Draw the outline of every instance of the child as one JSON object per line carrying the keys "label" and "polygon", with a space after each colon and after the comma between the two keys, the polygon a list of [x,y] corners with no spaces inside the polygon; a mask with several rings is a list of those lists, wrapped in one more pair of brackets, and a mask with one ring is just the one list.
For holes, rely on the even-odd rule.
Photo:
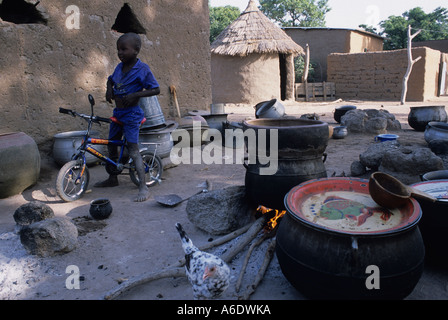
{"label": "child", "polygon": [[[141,40],[139,35],[134,33],[126,33],[117,40],[117,45],[118,57],[120,61],[112,75],[108,77],[106,96],[106,100],[111,103],[114,99],[116,106],[113,112],[113,116],[123,123],[123,127],[112,122],[110,126],[109,137],[110,140],[120,140],[124,133],[128,144],[129,154],[135,163],[136,169],[140,183],[138,197],[134,200],[138,202],[146,201],[149,196],[149,191],[146,185],[143,161],[139,151],[138,142],[139,130],[140,124],[144,117],[144,113],[138,104],[140,98],[156,95],[160,93],[159,85],[152,73],[148,65],[140,61],[137,56],[141,48]],[[110,174],[107,180],[95,184],[95,187],[112,187],[118,185],[118,175]],[[116,146],[108,146],[110,159],[118,159],[118,151]]]}

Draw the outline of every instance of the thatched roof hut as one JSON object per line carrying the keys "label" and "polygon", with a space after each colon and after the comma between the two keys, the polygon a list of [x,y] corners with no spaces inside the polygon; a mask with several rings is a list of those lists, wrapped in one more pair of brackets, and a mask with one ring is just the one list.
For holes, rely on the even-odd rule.
{"label": "thatched roof hut", "polygon": [[293,57],[304,52],[303,48],[296,43],[279,27],[272,22],[258,9],[256,1],[250,0],[246,10],[219,35],[211,45],[212,90],[214,103],[256,103],[267,99],[278,98],[284,100],[294,98],[294,72]]}

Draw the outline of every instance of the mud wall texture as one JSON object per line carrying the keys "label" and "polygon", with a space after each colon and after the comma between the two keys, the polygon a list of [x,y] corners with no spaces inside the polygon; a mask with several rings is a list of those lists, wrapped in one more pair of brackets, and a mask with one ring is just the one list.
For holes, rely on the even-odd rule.
{"label": "mud wall texture", "polygon": [[[121,1],[77,1],[54,0],[40,2],[36,8],[47,21],[46,23],[16,23],[0,19],[0,41],[2,48],[0,59],[1,78],[0,87],[0,133],[21,131],[33,137],[40,147],[47,148],[55,133],[85,129],[85,122],[58,113],[58,107],[71,108],[83,113],[90,112],[87,96],[90,92],[96,100],[95,113],[101,116],[111,116],[113,106],[105,101],[106,80],[119,62],[116,52],[116,39],[126,31],[122,28],[132,27],[133,21],[145,30],[140,35],[142,39],[142,47],[139,58],[150,66],[160,85],[161,93],[158,97],[165,117],[173,116],[175,108],[169,86],[175,86],[181,111],[185,113],[190,109],[206,109],[211,102],[211,93],[208,0],[126,0],[134,16],[128,14],[118,22],[118,15],[126,3]],[[120,32],[111,29],[118,24]]]}
{"label": "mud wall texture", "polygon": [[[401,50],[372,52],[353,54],[332,54],[328,56],[328,81],[335,82],[336,88],[336,97],[344,99],[379,100],[400,100],[401,96],[403,78],[406,72],[408,63],[407,50]],[[419,47],[412,50],[413,59],[421,56],[420,60],[414,64],[408,83],[407,101],[427,101],[437,96],[439,79],[439,69],[441,58],[441,52],[425,47]]]}

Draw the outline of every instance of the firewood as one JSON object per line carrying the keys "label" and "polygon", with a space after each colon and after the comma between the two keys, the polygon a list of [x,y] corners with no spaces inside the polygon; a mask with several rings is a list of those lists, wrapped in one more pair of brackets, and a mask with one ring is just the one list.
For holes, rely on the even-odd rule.
{"label": "firewood", "polygon": [[259,270],[259,271],[252,285],[248,286],[248,287],[245,293],[241,298],[240,296],[240,300],[248,300],[250,296],[254,293],[259,284],[263,278],[266,271],[273,257],[275,249],[276,243],[276,238],[275,238],[273,239],[272,239],[267,249],[263,263]]}
{"label": "firewood", "polygon": [[254,249],[260,245],[268,236],[268,234],[265,234],[259,238],[258,241],[254,242],[249,248],[244,261],[243,264],[239,277],[235,286],[236,288],[236,292],[238,292],[240,288],[242,280],[243,277],[252,253]]}
{"label": "firewood", "polygon": [[141,275],[132,278],[120,284],[120,285],[106,293],[103,298],[105,300],[110,300],[114,299],[124,292],[129,290],[139,285],[147,282],[170,277],[175,277],[186,276],[184,267],[179,267],[177,268],[172,268],[163,270],[159,272],[155,272],[145,273]]}

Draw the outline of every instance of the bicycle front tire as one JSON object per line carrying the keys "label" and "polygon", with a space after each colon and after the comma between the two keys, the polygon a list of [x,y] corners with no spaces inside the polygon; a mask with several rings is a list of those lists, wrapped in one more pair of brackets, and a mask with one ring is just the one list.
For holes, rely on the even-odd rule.
{"label": "bicycle front tire", "polygon": [[90,177],[89,171],[87,167],[85,167],[84,172],[79,181],[76,181],[79,175],[83,169],[82,163],[78,160],[73,160],[66,163],[59,171],[56,181],[56,191],[59,197],[66,202],[71,202],[80,199],[88,188]]}

